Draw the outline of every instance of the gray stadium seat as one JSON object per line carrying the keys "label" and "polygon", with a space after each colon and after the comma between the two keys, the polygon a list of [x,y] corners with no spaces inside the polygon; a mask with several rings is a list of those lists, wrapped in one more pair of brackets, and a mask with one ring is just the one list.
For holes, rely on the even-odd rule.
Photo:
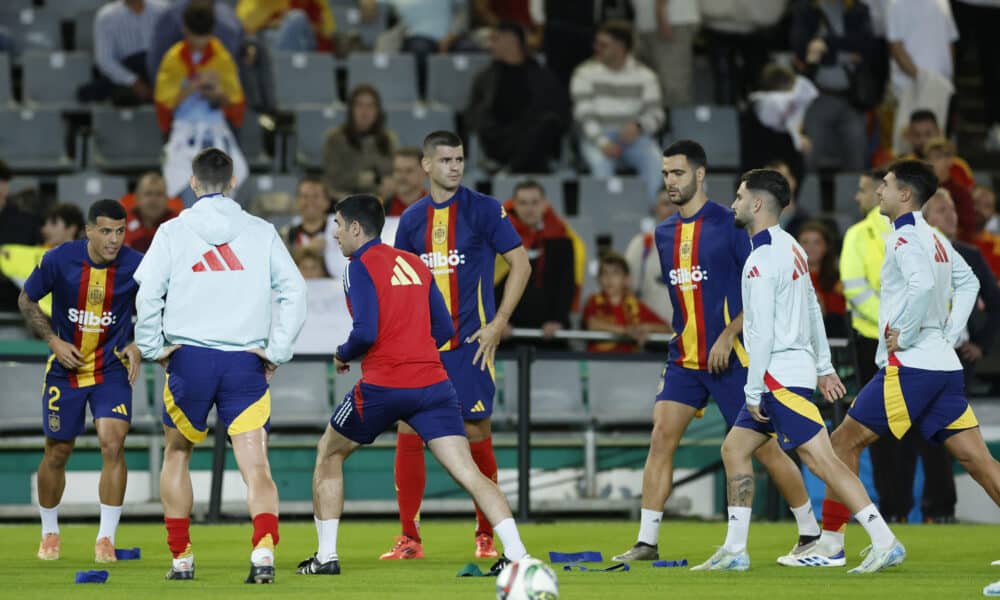
{"label": "gray stadium seat", "polygon": [[301,166],[309,168],[316,168],[322,166],[323,148],[326,134],[330,130],[342,124],[346,116],[346,112],[342,105],[330,105],[320,108],[300,108],[295,111],[295,120],[294,153],[295,163]]}
{"label": "gray stadium seat", "polygon": [[133,109],[123,109],[101,105],[92,109],[92,128],[90,164],[104,170],[135,170],[158,169],[161,163],[163,142],[155,111],[152,107],[144,107]]}
{"label": "gray stadium seat", "polygon": [[337,98],[335,75],[335,59],[328,53],[298,53],[276,52],[273,56],[273,67],[277,106],[282,110],[289,111],[299,107],[311,106],[316,107],[329,105]]}
{"label": "gray stadium seat", "polygon": [[81,172],[64,175],[60,175],[57,179],[57,198],[60,203],[68,203],[77,205],[85,213],[92,203],[98,200],[108,198],[117,200],[128,192],[126,178],[119,176],[107,175],[95,172]]}
{"label": "gray stadium seat", "polygon": [[248,209],[262,203],[262,197],[267,195],[281,194],[289,199],[268,203],[293,207],[298,179],[295,175],[267,174],[263,175],[250,175],[246,181],[241,184],[237,190],[235,200],[243,207]]}
{"label": "gray stadium seat", "polygon": [[348,95],[358,85],[367,83],[375,87],[378,91],[384,106],[395,104],[410,104],[418,101],[415,57],[411,54],[352,53],[347,60],[347,91]]}
{"label": "gray stadium seat", "polygon": [[41,8],[30,6],[22,8],[19,6],[25,4],[24,0],[2,0],[3,8],[0,12],[0,24],[7,27],[17,46],[23,52],[36,50],[50,52],[62,50],[62,37],[60,17],[48,8]]}
{"label": "gray stadium seat", "polygon": [[78,12],[72,19],[74,23],[74,38],[73,49],[79,51],[84,51],[93,54],[94,48],[94,36],[93,25],[96,17],[97,9]]}
{"label": "gray stadium seat", "polygon": [[[583,391],[580,374],[580,363],[576,361],[548,360],[541,359],[532,363],[531,376],[531,420],[533,424],[556,425],[582,424],[588,422],[590,418],[587,408],[583,401]],[[504,400],[516,407],[518,395],[517,377],[504,377]]]}
{"label": "gray stadium seat", "polygon": [[669,142],[681,139],[691,139],[699,142],[704,148],[707,156],[709,169],[738,169],[740,165],[740,146],[738,113],[733,106],[702,105],[701,106],[679,107],[671,109]]}
{"label": "gray stadium seat", "polygon": [[736,175],[720,173],[708,173],[705,178],[705,191],[709,199],[713,201],[727,206],[730,205],[735,198],[735,193],[738,186],[738,178]]}
{"label": "gray stadium seat", "polygon": [[60,112],[54,109],[10,109],[0,110],[0,154],[11,168],[17,171],[67,172],[73,169],[75,165],[66,153],[66,125]]}
{"label": "gray stadium seat", "polygon": [[641,230],[642,222],[646,215],[641,213],[622,212],[612,215],[610,225],[610,230],[613,248],[618,252],[623,254],[628,244]]}
{"label": "gray stadium seat", "polygon": [[581,308],[589,296],[597,291],[596,276],[599,256],[596,238],[596,229],[594,223],[594,219],[588,216],[569,216],[565,218],[567,224],[581,237],[586,249],[586,268],[580,298],[580,304]]}
{"label": "gray stadium seat", "polygon": [[262,170],[269,169],[274,166],[274,158],[267,151],[265,143],[265,133],[260,124],[257,114],[247,109],[243,124],[239,131],[239,143],[250,168],[254,170]]}
{"label": "gray stadium seat", "polygon": [[435,54],[428,57],[428,72],[427,97],[428,101],[441,103],[451,107],[457,111],[462,111],[467,108],[472,86],[475,78],[478,73],[491,63],[491,57],[487,54]]}
{"label": "gray stadium seat", "polygon": [[819,178],[814,174],[807,174],[799,184],[798,197],[798,205],[804,209],[809,214],[813,216],[818,216],[824,212],[822,208],[822,198]]}
{"label": "gray stadium seat", "polygon": [[36,177],[14,176],[8,184],[8,193],[13,194],[26,189],[40,190],[40,180]]}
{"label": "gray stadium seat", "polygon": [[610,222],[613,215],[622,212],[647,214],[649,207],[648,195],[640,179],[633,176],[614,177],[606,179],[589,176],[579,177],[579,214],[593,218],[599,233],[610,233]]}
{"label": "gray stadium seat", "polygon": [[383,2],[377,3],[377,16],[373,23],[366,23],[361,21],[361,14],[354,0],[338,3],[337,0],[330,1],[332,12],[336,23],[338,33],[344,32],[357,35],[366,49],[374,46],[377,38],[387,27],[390,10],[388,5]]}
{"label": "gray stadium seat", "polygon": [[[55,2],[50,1],[46,3],[46,7],[54,13],[59,18],[63,20],[74,20],[79,14],[88,12],[95,13],[102,5],[107,3],[107,0],[59,0]],[[94,28],[92,20],[90,29]]]}
{"label": "gray stadium seat", "polygon": [[147,375],[149,369],[163,370],[158,365],[154,364],[144,364],[142,369],[133,387],[132,400],[132,417],[131,430],[135,432],[144,432],[161,431],[159,425],[161,421],[155,402],[151,403],[151,386]]}
{"label": "gray stadium seat", "polygon": [[270,382],[272,409],[271,424],[273,428],[286,427],[324,429],[331,415],[330,395],[327,379],[327,363],[323,361],[298,361],[282,365],[275,373]]}
{"label": "gray stadium seat", "polygon": [[565,208],[562,177],[558,175],[544,174],[535,175],[531,174],[499,174],[493,177],[492,195],[502,203],[513,196],[513,190],[518,183],[529,179],[535,180],[544,187],[547,199],[556,211],[562,215],[565,215]]}
{"label": "gray stadium seat", "polygon": [[11,70],[10,59],[7,53],[0,53],[0,108],[8,108],[13,107],[16,103],[13,96],[13,91],[11,79]]}
{"label": "gray stadium seat", "polygon": [[437,130],[455,130],[455,118],[451,107],[431,106],[418,103],[411,106],[401,107],[391,107],[386,110],[387,116],[387,127],[396,133],[400,144],[410,146],[421,146],[427,134]]}
{"label": "gray stadium seat", "polygon": [[79,107],[76,97],[77,88],[91,79],[92,60],[86,52],[67,52],[57,51],[53,52],[33,51],[22,54],[23,74],[23,100],[26,105],[59,107],[64,109]]}
{"label": "gray stadium seat", "polygon": [[496,360],[496,377],[497,393],[494,400],[493,414],[491,420],[494,425],[509,426],[516,424],[518,411],[517,397],[508,397],[508,379],[513,379],[515,383],[512,389],[516,392],[517,388],[516,382],[518,374],[517,362],[513,360]]}
{"label": "gray stadium seat", "polygon": [[42,432],[42,387],[45,370],[45,363],[40,361],[27,363],[17,362],[0,362],[0,382],[2,382],[3,394],[0,404],[0,432],[34,431]]}
{"label": "gray stadium seat", "polygon": [[854,216],[858,214],[859,209],[855,200],[855,196],[858,188],[860,173],[837,173],[834,178],[834,213]]}
{"label": "gray stadium seat", "polygon": [[588,399],[594,419],[598,426],[619,425],[631,425],[644,426],[652,423],[652,410],[663,363],[647,361],[609,361],[593,360],[588,362]]}

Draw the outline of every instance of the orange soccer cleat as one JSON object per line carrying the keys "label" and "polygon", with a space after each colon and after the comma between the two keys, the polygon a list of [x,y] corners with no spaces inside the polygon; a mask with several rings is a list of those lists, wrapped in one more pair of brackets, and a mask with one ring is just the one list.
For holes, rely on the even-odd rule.
{"label": "orange soccer cleat", "polygon": [[378,557],[382,560],[392,560],[423,559],[424,555],[421,543],[413,538],[405,535],[402,535],[395,538],[395,543],[391,550]]}
{"label": "orange soccer cleat", "polygon": [[95,563],[112,563],[117,562],[114,545],[111,541],[109,537],[100,537],[95,544]]}
{"label": "orange soccer cleat", "polygon": [[40,560],[58,560],[60,557],[60,536],[56,533],[50,533],[45,535],[40,544],[37,556]]}
{"label": "orange soccer cleat", "polygon": [[500,555],[495,548],[493,536],[485,533],[478,533],[475,540],[476,546],[475,556],[478,558],[496,558]]}

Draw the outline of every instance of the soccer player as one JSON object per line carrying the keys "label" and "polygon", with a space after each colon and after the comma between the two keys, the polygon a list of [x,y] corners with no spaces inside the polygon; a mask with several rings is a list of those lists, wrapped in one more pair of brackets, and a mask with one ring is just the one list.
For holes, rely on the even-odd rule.
{"label": "soccer player", "polygon": [[[965,396],[963,369],[953,347],[965,326],[978,295],[979,283],[971,269],[945,237],[927,225],[919,209],[935,193],[939,183],[930,166],[920,161],[906,159],[891,166],[878,189],[881,213],[893,222],[893,230],[886,240],[886,252],[881,274],[882,287],[879,320],[880,337],[876,359],[879,370],[876,376],[863,387],[845,419],[830,437],[839,459],[857,473],[861,451],[886,434],[901,439],[913,426],[929,443],[942,444],[1000,506],[1000,464],[992,457],[983,440],[977,420]],[[838,490],[828,490],[823,506],[823,533],[819,544],[795,566],[808,566],[844,552],[844,530],[852,514]]]}
{"label": "soccer player", "polygon": [[[747,233],[735,227],[731,210],[708,199],[703,188],[707,161],[703,148],[692,140],[679,140],[663,152],[663,178],[669,198],[680,209],[656,228],[654,237],[673,309],[673,328],[679,334],[671,346],[654,407],[651,443],[643,475],[641,522],[636,545],[613,560],[657,560],[659,531],[664,505],[672,490],[673,456],[689,423],[703,411],[711,394],[729,427],[734,424],[744,402],[743,388],[747,375],[747,354],[739,339],[743,320],[739,276],[751,248]],[[754,456],[763,463],[796,517],[800,538],[792,553],[807,546],[820,534],[799,469],[773,440],[757,449]]]}
{"label": "soccer player", "polygon": [[[44,454],[38,469],[38,495],[43,537],[37,554],[40,560],[57,560],[60,556],[60,530],[58,524],[58,508],[65,486],[65,466],[74,448],[75,438],[85,431],[87,404],[91,409],[101,449],[102,469],[99,484],[100,524],[95,547],[95,561],[101,563],[115,562],[115,537],[123,505],[127,476],[124,446],[132,415],[132,385],[140,371],[141,357],[132,339],[132,321],[137,285],[133,277],[143,255],[124,245],[127,213],[115,200],[98,200],[89,208],[85,240],[66,242],[48,251],[28,278],[19,297],[19,307],[35,334],[49,345],[51,353],[47,363],[42,400],[43,427],[46,438]],[[51,322],[37,302],[51,293],[52,303]]]}
{"label": "soccer player", "polygon": [[[492,444],[490,419],[495,389],[494,374],[494,355],[502,333],[525,288],[531,270],[528,256],[515,229],[498,201],[460,185],[464,170],[464,154],[461,139],[452,132],[435,131],[424,139],[422,165],[430,180],[430,193],[410,206],[401,217],[394,244],[396,248],[417,254],[431,270],[436,284],[443,294],[456,333],[440,346],[442,362],[458,395],[474,460],[483,474],[496,482],[497,466]],[[422,558],[423,552],[417,521],[425,485],[424,442],[413,428],[404,422],[399,424],[395,465],[395,478],[402,530],[392,549],[382,555],[382,559]],[[475,556],[482,558],[497,557],[490,520],[478,506]],[[510,267],[500,306],[495,310],[492,290],[496,254],[501,254]]]}
{"label": "soccer player", "polygon": [[353,328],[346,342],[337,348],[334,365],[339,373],[347,372],[352,362],[362,357],[362,378],[335,411],[319,444],[313,481],[315,520],[319,542],[316,554],[299,564],[299,574],[340,574],[340,566],[336,546],[339,523],[343,508],[343,462],[360,445],[369,444],[396,421],[407,422],[428,445],[432,453],[459,484],[470,493],[501,539],[505,552],[490,571],[496,575],[510,562],[527,555],[507,502],[496,484],[483,474],[473,459],[456,391],[449,380],[437,348],[454,337],[453,317],[429,269],[417,256],[382,243],[379,237],[386,219],[380,199],[370,195],[356,195],[344,199],[337,205],[337,239],[344,255],[351,258],[343,278],[348,304],[353,316]]}
{"label": "soccer player", "polygon": [[[750,358],[745,393],[746,403],[722,447],[728,486],[728,532],[725,542],[710,559],[691,570],[747,570],[751,563],[746,549],[754,489],[752,453],[775,436],[784,450],[795,449],[810,470],[846,499],[852,511],[871,536],[874,550],[852,573],[872,572],[901,563],[906,554],[857,478],[835,455],[822,417],[811,399],[817,384],[825,399],[833,403],[847,392],[833,368],[821,310],[811,282],[806,255],[801,246],[779,224],[780,213],[791,203],[791,192],[786,178],[776,170],[758,169],[743,174],[733,207],[736,226],[748,230],[753,249],[741,272],[741,293],[744,312],[743,335]],[[828,565],[844,564],[843,553]]]}
{"label": "soccer player", "polygon": [[[194,559],[189,530],[193,499],[189,465],[194,445],[206,439],[208,413],[215,404],[219,425],[226,427],[240,471],[248,490],[248,503],[253,522],[251,566],[246,583],[271,583],[274,578],[274,548],[278,542],[278,492],[271,477],[267,454],[267,429],[271,408],[268,380],[277,366],[291,359],[293,344],[305,320],[305,283],[273,225],[246,213],[229,196],[235,183],[232,159],[220,149],[211,148],[201,151],[192,161],[191,189],[200,197],[194,206],[160,226],[135,276],[140,285],[137,300],[136,342],[145,357],[166,366],[163,419],[165,435],[164,456],[160,482],[168,545],[174,558],[166,579],[186,580],[194,578]],[[272,316],[272,289],[277,303],[277,323]]]}

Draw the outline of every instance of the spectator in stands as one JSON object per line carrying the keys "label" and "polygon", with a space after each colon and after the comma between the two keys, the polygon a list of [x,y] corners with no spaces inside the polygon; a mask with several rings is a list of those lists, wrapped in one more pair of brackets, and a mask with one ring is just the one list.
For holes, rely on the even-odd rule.
{"label": "spectator in stands", "polygon": [[[141,175],[137,181],[135,190],[127,193],[118,199],[127,212],[131,214],[135,210],[137,203],[137,197],[138,185],[144,177],[158,176],[163,182],[162,174],[151,171]],[[175,196],[167,199],[166,204],[166,208],[178,216],[185,208],[184,201],[179,197]]]}
{"label": "spectator in stands", "polygon": [[977,227],[987,232],[994,234],[1000,234],[1000,217],[998,217],[996,210],[996,194],[990,187],[982,184],[976,184],[973,188],[972,194],[973,202],[977,216]]}
{"label": "spectator in stands", "polygon": [[[531,278],[509,321],[510,327],[542,328],[544,339],[551,339],[556,332],[570,327],[569,316],[578,288],[575,280],[576,262],[585,262],[585,257],[581,256],[583,243],[574,244],[575,235],[547,201],[543,186],[531,179],[519,182],[514,189],[513,197],[504,204],[509,220],[521,236],[522,244],[528,253],[532,269]],[[495,280],[495,292],[498,299],[503,295],[503,284],[507,269],[503,269]]]}
{"label": "spectator in stands", "polygon": [[[26,211],[8,197],[9,185],[13,175],[7,164],[0,160],[0,245],[11,244],[36,245],[42,242],[40,231],[42,222],[38,217]],[[18,311],[17,299],[20,290],[9,280],[5,277],[0,277],[0,311]]]}
{"label": "spectator in stands", "polygon": [[309,248],[321,254],[325,251],[327,228],[331,226],[332,218],[329,212],[331,205],[323,180],[319,175],[307,174],[298,183],[296,196],[297,222],[282,229],[281,236],[292,253],[301,248]]}
{"label": "spectator in stands", "polygon": [[798,205],[797,198],[799,179],[786,162],[779,160],[771,160],[765,164],[764,168],[776,170],[782,174],[788,182],[791,193],[791,200],[788,206],[784,208],[780,216],[781,227],[792,236],[797,238],[802,226],[814,218]]}
{"label": "spectator in stands", "polygon": [[716,104],[730,105],[739,103],[751,90],[767,61],[769,46],[766,34],[785,14],[788,0],[698,0],[703,32],[705,37],[713,72],[715,100]]}
{"label": "spectator in stands", "polygon": [[94,23],[95,79],[78,89],[78,99],[83,102],[101,102],[109,99],[117,106],[132,106],[153,101],[152,81],[155,71],[148,71],[147,56],[157,21],[167,11],[169,4],[164,0],[116,0],[105,5],[97,12]]}
{"label": "spectator in stands", "polygon": [[741,114],[741,163],[743,171],[765,167],[768,161],[780,161],[787,165],[797,181],[805,175],[805,155],[812,153],[812,143],[803,132],[803,125],[807,111],[819,93],[810,80],[795,73],[791,68],[775,63],[765,66],[761,75],[759,89],[749,95],[750,104]]}
{"label": "spectator in stands", "polygon": [[634,18],[631,0],[577,0],[570,2],[559,0],[542,0],[542,14],[535,18],[544,23],[543,50],[547,65],[562,83],[565,87],[569,86],[572,74],[578,66],[592,56],[594,39],[598,25],[612,19],[617,19],[631,22]]}
{"label": "spectator in stands", "polygon": [[224,0],[176,0],[157,21],[147,55],[147,67],[149,73],[157,73],[163,57],[172,46],[184,38],[183,25],[183,13],[189,4],[200,4],[212,7],[214,17],[212,35],[220,41],[233,58],[243,56],[244,36],[243,27],[231,5]]}
{"label": "spectator in stands", "polygon": [[495,28],[503,22],[513,22],[519,24],[526,34],[526,46],[534,51],[540,48],[542,40],[542,30],[532,13],[532,5],[535,0],[473,0],[472,5],[474,21],[477,26]]}
{"label": "spectator in stands", "polygon": [[249,169],[230,126],[238,130],[243,123],[245,102],[235,63],[229,53],[212,33],[214,25],[214,9],[203,2],[190,2],[183,12],[185,39],[172,47],[163,58],[156,80],[155,99],[160,127],[169,136],[165,149],[164,175],[168,194],[177,195],[187,189],[191,174],[191,159],[205,147],[221,148],[232,157],[237,186],[247,177]]}
{"label": "spectator in stands", "polygon": [[859,84],[858,78],[870,72],[864,68],[873,58],[875,43],[868,6],[861,2],[844,0],[815,0],[800,4],[794,15],[791,30],[791,42],[801,69],[815,84],[820,94],[810,105],[805,118],[805,133],[812,141],[814,151],[809,155],[811,167],[833,167],[851,171],[860,171],[864,168],[866,148],[866,129],[864,113],[856,107],[856,88]]}
{"label": "spectator in stands", "polygon": [[934,114],[938,123],[945,122],[949,103],[953,90],[953,69],[954,43],[958,38],[958,32],[948,2],[940,0],[909,0],[890,2],[887,13],[887,34],[892,58],[890,79],[892,92],[898,101],[893,144],[899,154],[904,147],[903,133],[906,127],[906,118],[915,110],[928,109]]}
{"label": "spectator in stands", "polygon": [[835,236],[826,225],[818,221],[809,221],[802,225],[796,237],[799,243],[806,252],[808,265],[813,286],[823,314],[827,337],[846,338],[848,333],[846,318],[846,300],[843,294],[843,288],[837,263]]}
{"label": "spectator in stands", "polygon": [[236,13],[248,35],[255,35],[263,29],[276,29],[275,49],[280,51],[297,52],[309,52],[313,51],[330,52],[334,51],[333,38],[335,27],[334,18],[328,0],[239,0],[236,6]]}
{"label": "spectator in stands", "polygon": [[958,216],[958,223],[959,239],[970,244],[975,238],[977,229],[977,223],[976,213],[971,194],[971,188],[961,184],[951,179],[951,169],[955,159],[955,145],[942,136],[930,140],[923,146],[926,159],[932,166],[941,186],[949,192],[954,203]]}
{"label": "spectator in stands", "polygon": [[348,99],[348,114],[346,123],[327,132],[323,152],[323,166],[326,183],[336,199],[352,193],[375,193],[379,190],[381,178],[392,172],[394,151],[398,144],[397,137],[386,125],[386,117],[378,91],[372,85],[362,84],[352,90]]}
{"label": "spectator in stands", "polygon": [[149,172],[140,177],[136,185],[135,194],[135,206],[129,211],[126,225],[125,244],[138,251],[144,253],[148,250],[156,231],[161,224],[175,217],[179,214],[169,208],[165,182],[161,174],[157,172]]}
{"label": "spectator in stands", "polygon": [[466,116],[466,125],[479,136],[485,155],[502,167],[518,174],[550,172],[550,162],[558,156],[562,137],[569,125],[569,101],[565,90],[550,71],[529,55],[524,30],[518,23],[506,21],[500,23],[493,31],[491,39],[493,62],[477,75],[473,84]]}
{"label": "spectator in stands", "polygon": [[292,256],[304,279],[321,279],[330,277],[326,271],[324,260],[322,252],[314,248],[307,246],[302,246],[297,248],[292,252]]}
{"label": "spectator in stands", "polygon": [[586,330],[607,332],[631,338],[633,342],[618,341],[590,342],[587,349],[591,352],[631,352],[639,350],[645,345],[650,333],[668,333],[672,330],[661,318],[638,299],[632,291],[628,264],[623,256],[610,251],[601,258],[598,274],[598,283],[601,291],[588,299],[583,310],[583,322]]}
{"label": "spectator in stands", "polygon": [[401,49],[405,52],[411,52],[416,56],[418,73],[418,85],[422,96],[426,92],[427,68],[427,56],[434,53],[481,51],[481,47],[468,36],[469,26],[468,0],[387,0],[394,9],[405,35]]}
{"label": "spectator in stands", "polygon": [[46,219],[41,231],[43,241],[42,245],[47,249],[56,247],[66,242],[82,239],[85,229],[85,223],[84,216],[80,208],[73,204],[62,203],[54,206],[48,211]]}
{"label": "spectator in stands", "polygon": [[429,193],[425,186],[426,176],[421,165],[422,151],[419,147],[408,146],[397,149],[394,155],[392,175],[390,179],[392,183],[392,189],[391,194],[385,194],[386,210],[386,217],[398,217],[412,204]]}
{"label": "spectator in stands", "polygon": [[699,28],[700,18],[697,0],[632,0],[635,11],[635,26],[638,33],[638,49],[637,56],[657,74],[661,87],[661,97],[665,106],[670,107],[692,104],[693,72],[693,43]]}
{"label": "spectator in stands", "polygon": [[593,175],[606,178],[613,176],[617,165],[627,166],[637,170],[646,187],[650,199],[654,199],[662,183],[662,159],[658,144],[654,138],[664,121],[660,85],[655,74],[632,56],[633,34],[631,26],[625,21],[608,21],[600,27],[594,41],[594,58],[580,65],[574,72],[570,88],[574,105],[574,116],[584,135],[581,141],[581,152]]}
{"label": "spectator in stands", "polygon": [[644,303],[668,325],[672,322],[673,308],[670,300],[668,288],[663,278],[659,256],[655,247],[653,228],[677,211],[678,207],[671,201],[667,190],[663,189],[659,193],[653,212],[653,227],[649,227],[647,231],[640,232],[629,242],[624,255],[629,266],[630,273],[635,274],[636,292],[637,298]]}

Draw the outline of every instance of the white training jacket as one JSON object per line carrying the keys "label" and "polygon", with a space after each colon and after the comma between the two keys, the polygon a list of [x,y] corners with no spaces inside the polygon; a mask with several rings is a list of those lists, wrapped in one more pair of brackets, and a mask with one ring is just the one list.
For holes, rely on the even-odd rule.
{"label": "white training jacket", "polygon": [[883,333],[889,329],[898,330],[900,351],[890,356],[887,350],[884,335],[880,336],[876,358],[877,367],[883,368],[890,364],[936,371],[953,371],[962,369],[961,363],[953,348],[966,325],[978,295],[979,283],[971,269],[946,238],[929,226],[919,212],[911,212],[897,218],[886,241],[886,252],[881,271],[881,294],[879,316],[879,329]]}
{"label": "white training jacket", "polygon": [[777,224],[751,237],[753,248],[743,268],[741,286],[744,313],[743,340],[749,354],[748,378],[745,386],[746,404],[753,406],[760,404],[762,394],[768,391],[765,373],[783,387],[817,388],[817,377],[834,373],[821,310],[811,281],[806,254],[794,238]]}
{"label": "white training jacket", "polygon": [[[230,351],[242,351],[263,347],[270,362],[281,364],[291,359],[294,343],[306,319],[306,284],[273,225],[244,211],[230,198],[217,194],[200,198],[195,205],[159,227],[151,245],[134,276],[140,285],[136,298],[137,314],[135,341],[146,359],[158,359],[166,345],[180,344]],[[272,325],[272,301],[277,303],[277,322]]]}

